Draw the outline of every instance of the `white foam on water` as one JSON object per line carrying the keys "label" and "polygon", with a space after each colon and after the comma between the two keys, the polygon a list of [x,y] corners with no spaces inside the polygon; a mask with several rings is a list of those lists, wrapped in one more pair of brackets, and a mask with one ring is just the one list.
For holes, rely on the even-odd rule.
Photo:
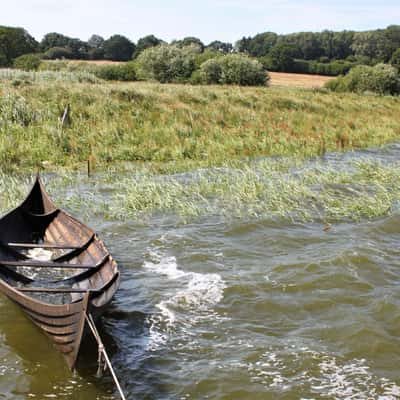
{"label": "white foam on water", "polygon": [[366,399],[370,398],[382,400],[392,400],[399,399],[400,391],[400,387],[386,379],[379,378],[372,373],[365,359],[356,359],[345,363],[341,363],[334,357],[325,356],[319,365],[321,373],[321,378],[317,385],[313,385],[312,389],[320,392],[323,397],[331,397],[335,399]]}
{"label": "white foam on water", "polygon": [[182,332],[189,333],[190,327],[201,321],[208,318],[215,318],[213,307],[221,301],[223,297],[223,292],[226,287],[225,283],[219,274],[213,273],[207,273],[187,272],[179,269],[176,258],[172,256],[165,256],[151,251],[150,256],[151,260],[144,263],[143,267],[159,277],[163,276],[173,283],[172,288],[167,290],[164,299],[157,303],[155,307],[159,310],[159,314],[155,314],[149,318],[150,326],[150,342],[148,348],[153,350],[164,344],[172,331],[177,329],[182,328]]}
{"label": "white foam on water", "polygon": [[[365,359],[357,359],[346,361],[329,354],[317,352],[303,347],[288,354],[286,349],[272,349],[262,354],[258,360],[248,364],[247,368],[251,381],[278,390],[286,390],[291,387],[310,385],[310,391],[320,398],[324,398],[340,400],[359,399],[394,400],[400,399],[400,387],[395,383],[385,378],[381,378],[375,375]],[[307,369],[293,376],[291,372],[302,367],[303,363],[307,359],[316,366],[316,371],[312,372],[312,377]]]}
{"label": "white foam on water", "polygon": [[165,275],[168,279],[175,280],[183,277],[188,274],[178,269],[178,264],[177,266],[176,258],[172,256],[168,257],[163,257],[154,252],[150,252],[151,261],[145,261],[143,267],[147,269],[160,275]]}

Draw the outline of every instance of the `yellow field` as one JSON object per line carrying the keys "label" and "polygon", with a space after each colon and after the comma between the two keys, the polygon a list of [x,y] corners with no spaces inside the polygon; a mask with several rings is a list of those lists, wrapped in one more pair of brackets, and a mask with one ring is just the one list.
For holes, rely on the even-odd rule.
{"label": "yellow field", "polygon": [[299,74],[291,73],[273,72],[269,72],[271,78],[270,82],[271,86],[299,87],[306,88],[321,88],[325,83],[334,78],[332,77],[317,75]]}

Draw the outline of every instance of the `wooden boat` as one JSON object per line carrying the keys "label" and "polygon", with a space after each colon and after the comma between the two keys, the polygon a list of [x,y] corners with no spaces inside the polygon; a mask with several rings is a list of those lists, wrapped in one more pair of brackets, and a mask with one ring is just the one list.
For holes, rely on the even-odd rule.
{"label": "wooden boat", "polygon": [[[46,192],[39,175],[36,180],[29,194],[20,206],[10,212],[0,219],[0,291],[19,306],[33,322],[49,336],[58,350],[63,354],[69,367],[73,370],[76,363],[88,313],[94,314],[108,303],[118,288],[120,278],[117,265],[103,243],[92,230],[55,205]],[[47,261],[32,258],[32,252],[41,252],[49,256]]]}

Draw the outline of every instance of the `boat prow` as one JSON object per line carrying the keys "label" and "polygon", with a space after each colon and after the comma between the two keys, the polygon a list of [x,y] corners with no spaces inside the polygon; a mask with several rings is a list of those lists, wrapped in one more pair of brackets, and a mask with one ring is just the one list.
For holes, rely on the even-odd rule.
{"label": "boat prow", "polygon": [[0,291],[21,307],[28,317],[51,338],[55,346],[64,356],[70,369],[75,368],[85,324],[85,318],[88,312],[96,313],[109,302],[118,288],[120,277],[117,264],[99,237],[88,227],[55,205],[47,193],[38,175],[34,184],[25,200],[16,208],[0,219]]}

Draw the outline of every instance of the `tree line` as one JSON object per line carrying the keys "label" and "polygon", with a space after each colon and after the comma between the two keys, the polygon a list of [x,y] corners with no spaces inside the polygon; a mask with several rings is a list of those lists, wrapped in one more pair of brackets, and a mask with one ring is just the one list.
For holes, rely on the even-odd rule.
{"label": "tree line", "polygon": [[[353,31],[344,31],[336,32],[327,30],[320,32],[303,32],[281,35],[271,32],[264,32],[251,37],[243,37],[234,44],[216,40],[206,45],[197,37],[187,37],[170,43],[180,48],[188,46],[196,46],[200,53],[217,52],[221,54],[238,53],[243,53],[260,60],[266,69],[275,71],[321,73],[329,75],[337,75],[346,72],[356,64],[375,65],[382,62],[386,63],[390,61],[396,50],[400,48],[400,25],[391,25],[384,29],[359,32]],[[86,41],[54,32],[46,34],[39,43],[25,29],[19,28],[0,26],[0,66],[10,66],[18,56],[29,53],[38,53],[44,59],[67,59],[128,61],[136,58],[146,49],[167,43],[153,35],[149,35],[141,38],[135,43],[125,36],[116,34],[106,39],[98,35],[93,35]]]}

